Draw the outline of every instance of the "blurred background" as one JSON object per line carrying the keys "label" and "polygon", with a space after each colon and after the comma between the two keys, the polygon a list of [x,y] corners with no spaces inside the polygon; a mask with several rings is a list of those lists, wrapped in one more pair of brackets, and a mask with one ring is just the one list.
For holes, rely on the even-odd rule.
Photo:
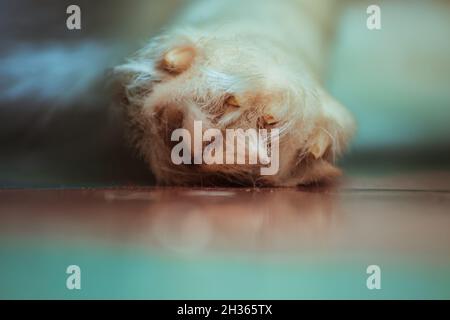
{"label": "blurred background", "polygon": [[[134,161],[131,150],[123,150],[120,132],[111,131],[111,126],[115,126],[109,111],[110,92],[106,89],[110,68],[120,63],[152,36],[158,33],[188,2],[179,0],[157,1],[134,0],[130,2],[117,1],[77,2],[82,9],[82,30],[69,31],[66,27],[66,9],[70,1],[47,0],[43,3],[22,0],[13,2],[1,1],[0,80],[0,187],[93,186],[148,184],[151,179],[140,161]],[[417,167],[432,169],[448,168],[450,157],[450,36],[450,5],[448,1],[378,1],[382,9],[382,30],[371,31],[366,28],[366,9],[370,2],[358,1],[343,2],[343,11],[336,29],[335,44],[331,58],[327,85],[330,91],[356,115],[358,123],[358,133],[344,164],[349,172],[383,171],[390,169],[389,173]]]}
{"label": "blurred background", "polygon": [[[160,31],[189,2],[180,0],[75,1],[81,7],[82,30],[67,31],[65,10],[73,1],[57,0],[33,1],[0,1],[0,189],[0,285],[0,298],[356,298],[450,298],[450,215],[450,1],[375,1],[381,8],[382,30],[371,31],[366,28],[366,9],[374,1],[344,1],[335,36],[327,80],[327,88],[357,116],[358,130],[350,151],[342,161],[346,176],[339,188],[328,190],[197,190],[148,188],[153,180],[145,166],[123,143],[121,133],[110,107],[110,92],[107,85],[110,69]],[[65,266],[78,263],[86,275],[84,288],[77,293],[65,289]],[[370,264],[380,264],[384,269],[383,291],[367,291],[365,269]]]}

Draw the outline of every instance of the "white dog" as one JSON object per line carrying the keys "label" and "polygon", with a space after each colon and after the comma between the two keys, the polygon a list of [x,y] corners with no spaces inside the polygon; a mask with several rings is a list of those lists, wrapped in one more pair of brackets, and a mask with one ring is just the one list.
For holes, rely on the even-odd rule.
{"label": "white dog", "polygon": [[[164,34],[154,39],[125,64],[115,68],[124,89],[121,99],[126,115],[129,140],[144,158],[160,184],[193,185],[216,185],[224,183],[267,186],[292,186],[321,181],[335,177],[340,171],[332,165],[346,145],[354,130],[354,121],[350,113],[324,90],[321,82],[327,59],[329,42],[336,13],[334,1],[327,0],[201,0],[191,4]],[[171,138],[172,131],[181,128],[191,130],[195,120],[202,121],[204,128],[230,129],[279,128],[279,170],[275,175],[265,176],[260,175],[260,164],[247,165],[239,164],[210,165],[206,164],[174,164],[170,156],[174,144]]]}

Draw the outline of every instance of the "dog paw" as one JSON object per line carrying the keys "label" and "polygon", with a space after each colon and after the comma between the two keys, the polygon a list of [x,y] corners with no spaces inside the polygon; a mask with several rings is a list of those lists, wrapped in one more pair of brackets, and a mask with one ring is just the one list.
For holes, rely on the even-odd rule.
{"label": "dog paw", "polygon": [[[225,39],[189,32],[189,35],[172,35],[159,38],[140,51],[126,64],[115,69],[123,84],[122,104],[125,108],[130,140],[149,165],[159,182],[165,184],[213,184],[226,183],[250,185],[287,185],[308,184],[337,176],[339,171],[333,164],[346,146],[354,130],[354,122],[350,113],[327,93],[315,78],[313,73],[301,59],[267,44],[248,43],[248,39],[231,38]],[[203,163],[175,164],[171,156],[174,145],[172,134],[176,129],[185,128],[193,139],[195,132],[195,123],[202,122],[202,134],[210,128],[222,133],[229,129],[242,130],[255,129],[278,130],[278,171],[272,175],[261,175],[261,163],[253,164],[243,163],[207,164]],[[248,142],[245,150],[247,159],[259,150]],[[202,140],[202,147],[208,147],[207,143]],[[191,158],[195,156],[192,149]]]}

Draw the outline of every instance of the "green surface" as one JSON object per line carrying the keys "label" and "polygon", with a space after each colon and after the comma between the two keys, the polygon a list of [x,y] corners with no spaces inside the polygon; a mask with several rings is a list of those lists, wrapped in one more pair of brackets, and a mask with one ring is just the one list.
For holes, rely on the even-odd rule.
{"label": "green surface", "polygon": [[[409,299],[413,298],[436,299],[450,299],[450,261],[436,263],[423,259],[375,254],[356,253],[348,254],[311,254],[301,257],[290,257],[243,254],[212,254],[205,256],[169,256],[150,249],[126,247],[107,248],[90,244],[80,245],[59,245],[47,243],[24,245],[18,246],[1,245],[0,250],[0,298],[17,299],[28,298],[47,299],[52,298],[75,299],[91,298],[160,299],[313,299],[341,299],[345,298],[360,299]],[[366,266],[377,263],[381,269],[381,290],[368,290],[366,286]],[[73,263],[81,267],[81,290],[68,290],[65,285],[67,275],[64,270]]]}

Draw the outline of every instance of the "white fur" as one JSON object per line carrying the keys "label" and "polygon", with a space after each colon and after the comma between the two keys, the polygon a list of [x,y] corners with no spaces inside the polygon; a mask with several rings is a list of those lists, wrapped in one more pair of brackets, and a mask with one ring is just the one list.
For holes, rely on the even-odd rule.
{"label": "white fur", "polygon": [[[324,90],[321,83],[326,64],[329,42],[334,20],[334,1],[328,0],[244,0],[202,0],[191,4],[164,34],[152,40],[125,64],[115,69],[125,87],[122,103],[125,107],[130,141],[148,163],[160,184],[220,184],[224,182],[234,184],[287,186],[310,183],[334,177],[340,172],[332,164],[345,147],[354,129],[353,117]],[[280,170],[276,176],[260,177],[258,165],[226,165],[209,167],[205,165],[177,166],[170,161],[170,144],[167,138],[171,131],[180,127],[189,128],[194,120],[202,120],[207,127],[244,129],[256,127],[262,117],[268,115],[276,119],[276,127],[280,129]],[[187,69],[175,74],[162,67],[165,55],[176,48],[190,48],[195,51],[195,57]],[[231,95],[239,100],[239,108],[232,108],[225,103]]]}

